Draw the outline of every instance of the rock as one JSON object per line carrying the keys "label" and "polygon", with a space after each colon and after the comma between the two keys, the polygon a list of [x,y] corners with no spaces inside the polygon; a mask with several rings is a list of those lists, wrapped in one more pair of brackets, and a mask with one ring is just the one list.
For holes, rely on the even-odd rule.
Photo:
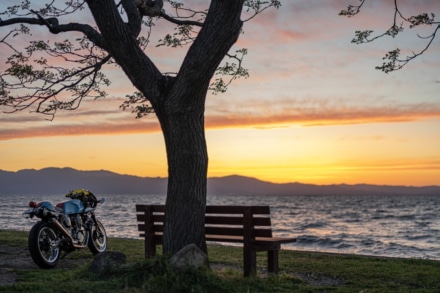
{"label": "rock", "polygon": [[120,252],[105,251],[96,255],[89,268],[89,272],[96,274],[100,274],[107,270],[111,269],[111,268],[125,264],[126,260],[126,255]]}
{"label": "rock", "polygon": [[191,269],[209,268],[208,256],[194,244],[189,244],[171,257],[170,262],[170,266],[176,269],[182,269],[193,268]]}

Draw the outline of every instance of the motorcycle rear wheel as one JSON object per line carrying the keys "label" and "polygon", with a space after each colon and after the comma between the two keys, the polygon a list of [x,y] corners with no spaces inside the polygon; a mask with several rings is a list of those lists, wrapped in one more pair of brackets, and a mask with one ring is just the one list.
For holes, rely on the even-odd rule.
{"label": "motorcycle rear wheel", "polygon": [[91,252],[96,255],[97,254],[105,251],[107,247],[107,237],[105,229],[101,222],[98,220],[96,220],[96,224],[93,225],[91,230],[89,239],[88,246]]}
{"label": "motorcycle rear wheel", "polygon": [[29,234],[28,243],[30,254],[33,260],[40,268],[47,269],[54,268],[57,264],[60,257],[60,249],[57,243],[58,237],[53,229],[49,225],[48,223],[42,221],[38,221],[32,228]]}

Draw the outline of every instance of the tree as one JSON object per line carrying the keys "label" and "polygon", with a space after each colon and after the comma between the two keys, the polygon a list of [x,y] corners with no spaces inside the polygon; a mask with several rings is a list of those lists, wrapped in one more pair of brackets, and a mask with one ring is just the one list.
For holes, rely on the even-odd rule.
{"label": "tree", "polygon": [[[187,244],[194,243],[202,249],[206,249],[204,238],[204,213],[206,202],[206,183],[208,160],[204,129],[204,108],[207,91],[224,92],[232,79],[247,75],[247,71],[241,66],[246,49],[230,52],[242,29],[243,23],[270,7],[279,8],[280,2],[276,0],[211,0],[208,9],[191,9],[174,0],[50,0],[44,5],[40,3],[33,5],[30,0],[24,0],[19,4],[9,7],[1,14],[0,27],[12,27],[0,40],[0,44],[12,51],[12,55],[6,60],[7,69],[0,73],[0,106],[14,112],[26,109],[47,115],[52,120],[58,110],[73,110],[78,108],[84,98],[106,97],[106,93],[102,88],[111,82],[102,72],[103,68],[116,65],[122,69],[137,90],[128,96],[121,108],[133,108],[138,118],[154,112],[159,120],[165,140],[168,164],[168,185],[164,234],[164,251],[172,254]],[[176,33],[167,35],[159,41],[158,46],[189,47],[178,71],[173,74],[163,73],[148,54],[149,36],[150,32],[166,22],[175,25]],[[393,24],[384,34],[372,37],[372,31],[356,31],[355,43],[369,42],[384,36],[395,36],[404,29],[397,22],[399,16],[412,27],[423,25],[431,26],[438,25],[434,20],[434,15],[422,14],[407,18],[402,15],[395,0],[395,12]],[[399,59],[399,50],[390,51],[385,58],[390,61],[377,68],[387,72],[398,69],[428,49],[439,27],[436,27],[425,49],[408,59]],[[365,0],[361,0],[358,6],[350,6],[339,14],[351,17],[360,12]],[[52,42],[37,37],[48,33],[55,35],[66,34],[68,39]],[[90,12],[94,27],[87,22],[79,23],[84,9]],[[23,39],[29,39],[29,45],[20,51],[16,46]],[[225,56],[232,59],[232,63],[224,60]],[[217,76],[229,76],[226,81]],[[35,31],[32,38],[31,29]]]}
{"label": "tree", "polygon": [[[426,36],[416,35],[427,43],[424,48],[418,52],[413,52],[412,54],[402,58],[400,55],[401,51],[399,48],[390,51],[382,58],[384,61],[381,66],[376,66],[377,69],[387,73],[401,69],[412,60],[426,52],[433,42],[436,36],[436,34],[440,29],[440,22],[435,20],[435,14],[426,12],[415,15],[409,16],[404,15],[400,9],[399,6],[398,0],[394,0],[394,11],[393,20],[389,29],[382,33],[376,34],[371,30],[355,31],[355,37],[352,41],[352,43],[359,44],[369,43],[384,37],[390,37],[394,38],[405,30],[405,24],[411,29],[421,26],[433,27],[432,33]],[[338,15],[352,17],[358,14],[361,10],[366,1],[367,0],[359,0],[359,5],[349,5],[347,9],[341,11]]]}
{"label": "tree", "polygon": [[[247,50],[241,49],[234,53],[228,53],[241,34],[243,23],[270,7],[278,8],[281,4],[276,0],[212,0],[208,9],[197,10],[184,7],[183,3],[171,0],[104,0],[69,0],[65,2],[54,0],[44,4],[24,0],[19,4],[9,7],[1,14],[0,27],[13,27],[0,39],[0,43],[13,52],[6,61],[7,69],[0,73],[0,105],[14,112],[26,109],[47,115],[52,119],[58,110],[73,110],[78,108],[84,98],[106,97],[103,87],[111,83],[101,71],[102,67],[117,65],[122,69],[136,89],[135,93],[128,96],[121,108],[133,108],[138,117],[154,112],[158,118],[165,141],[168,165],[168,186],[166,202],[166,217],[164,229],[164,251],[172,254],[188,244],[193,243],[205,250],[204,229],[204,214],[206,203],[206,186],[208,159],[204,128],[204,112],[206,95],[209,89],[218,92],[224,92],[230,81],[241,76],[247,76],[247,72],[240,64]],[[159,21],[162,26],[164,20],[175,25],[177,32],[172,35],[168,34],[159,42],[159,46],[183,47],[188,45],[188,50],[180,68],[176,74],[162,73],[146,52],[150,33]],[[67,34],[65,41],[52,42],[39,39],[31,34],[31,29],[37,28],[35,35],[50,33],[54,35]],[[77,22],[81,18],[83,10],[89,10],[96,26]],[[29,39],[29,45],[23,50],[15,49],[20,37]],[[220,77],[211,82],[214,74],[230,76],[226,81]],[[226,57],[232,58],[233,62],[221,62]],[[241,20],[245,14],[247,19]]]}

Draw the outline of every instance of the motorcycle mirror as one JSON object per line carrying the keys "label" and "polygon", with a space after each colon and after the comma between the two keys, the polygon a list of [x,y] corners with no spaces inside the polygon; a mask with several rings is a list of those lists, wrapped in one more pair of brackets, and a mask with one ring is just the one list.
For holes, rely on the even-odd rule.
{"label": "motorcycle mirror", "polygon": [[105,198],[101,198],[98,202],[101,204],[105,202]]}

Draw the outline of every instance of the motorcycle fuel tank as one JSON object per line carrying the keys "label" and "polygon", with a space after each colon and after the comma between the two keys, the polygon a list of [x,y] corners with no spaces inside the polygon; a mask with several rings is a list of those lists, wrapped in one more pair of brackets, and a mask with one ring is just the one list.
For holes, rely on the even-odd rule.
{"label": "motorcycle fuel tank", "polygon": [[64,202],[63,208],[63,212],[66,214],[74,214],[83,213],[84,211],[84,207],[83,203],[80,200],[74,199],[72,200],[71,200]]}

